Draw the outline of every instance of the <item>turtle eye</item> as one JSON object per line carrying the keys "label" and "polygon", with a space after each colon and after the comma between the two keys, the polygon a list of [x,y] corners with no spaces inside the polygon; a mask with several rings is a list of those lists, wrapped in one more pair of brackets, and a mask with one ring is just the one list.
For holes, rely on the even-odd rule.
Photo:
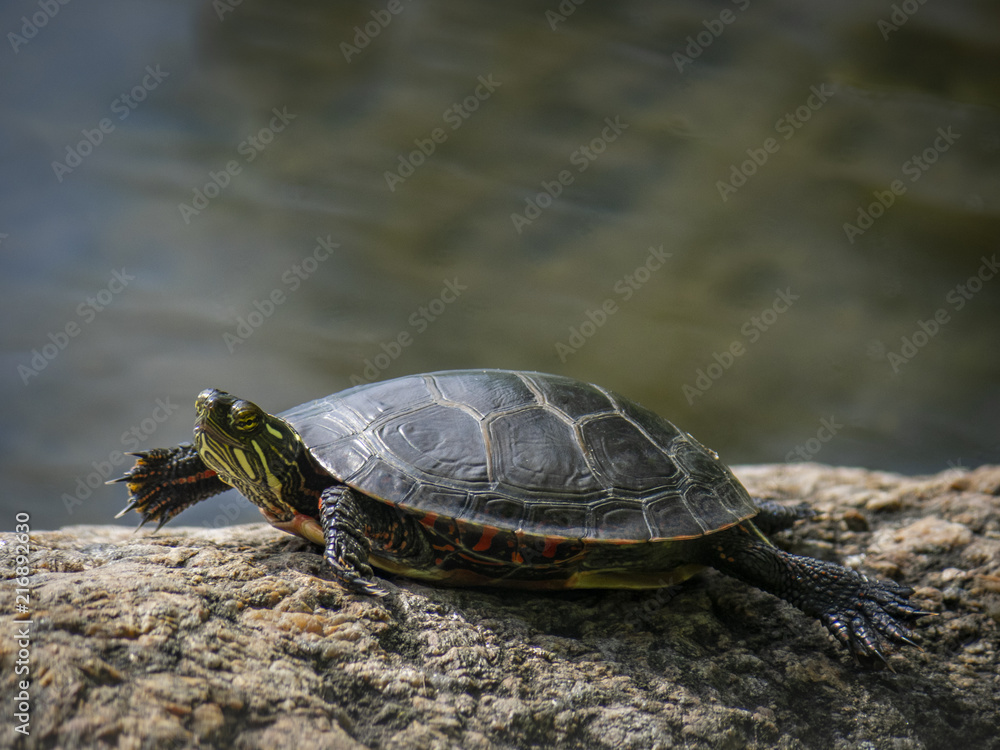
{"label": "turtle eye", "polygon": [[261,420],[261,413],[259,409],[252,404],[245,402],[235,404],[231,413],[231,422],[234,429],[243,433],[249,433],[254,431],[259,427]]}

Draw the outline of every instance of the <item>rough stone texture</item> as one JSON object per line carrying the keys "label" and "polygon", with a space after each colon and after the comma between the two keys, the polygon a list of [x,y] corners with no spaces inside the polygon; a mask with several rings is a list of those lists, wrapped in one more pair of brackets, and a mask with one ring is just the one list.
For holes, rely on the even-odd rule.
{"label": "rough stone texture", "polygon": [[[669,592],[581,591],[558,594],[444,589],[393,578],[392,596],[382,601],[354,595],[318,578],[324,569],[313,547],[261,524],[218,530],[166,527],[157,537],[117,527],[75,527],[32,535],[31,737],[23,746],[52,748],[297,747],[413,749],[554,747],[559,748],[1000,748],[1000,630],[1000,467],[918,478],[802,464],[739,468],[738,472],[753,493],[773,499],[808,500],[821,514],[775,540],[791,551],[844,562],[913,585],[919,605],[936,613],[916,626],[923,652],[909,648],[890,657],[892,671],[864,672],[820,627],[786,604],[710,571]],[[7,697],[15,695],[14,581],[0,589],[0,656],[5,704],[0,747],[19,744]],[[13,576],[13,536],[5,533],[0,551],[5,575]]]}

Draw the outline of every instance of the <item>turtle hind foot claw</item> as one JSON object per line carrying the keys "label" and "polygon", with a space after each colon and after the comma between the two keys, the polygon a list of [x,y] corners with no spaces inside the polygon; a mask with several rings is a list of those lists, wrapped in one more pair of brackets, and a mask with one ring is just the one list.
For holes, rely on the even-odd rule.
{"label": "turtle hind foot claw", "polygon": [[855,580],[859,585],[855,592],[842,592],[848,595],[826,612],[821,615],[820,619],[834,637],[848,649],[857,663],[868,667],[893,669],[882,651],[894,644],[904,644],[923,650],[913,639],[914,635],[908,627],[913,621],[930,614],[914,606],[906,600],[913,590],[890,581],[873,581],[855,573]]}

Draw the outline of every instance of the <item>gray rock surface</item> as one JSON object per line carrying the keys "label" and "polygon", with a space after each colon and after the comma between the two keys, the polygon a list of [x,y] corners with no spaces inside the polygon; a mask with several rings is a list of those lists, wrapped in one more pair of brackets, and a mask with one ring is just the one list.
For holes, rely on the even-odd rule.
{"label": "gray rock surface", "polygon": [[389,582],[393,595],[380,601],[348,593],[324,579],[322,560],[309,545],[262,524],[212,530],[168,526],[155,536],[114,526],[76,527],[30,535],[30,737],[13,732],[19,646],[15,613],[15,537],[4,533],[0,550],[6,580],[0,592],[0,653],[5,707],[0,746],[64,748],[298,747],[413,749],[477,748],[1000,748],[1000,467],[912,478],[890,474],[800,464],[738,468],[736,472],[754,494],[781,500],[804,499],[821,513],[774,540],[794,552],[838,561],[914,586],[919,605],[938,614],[920,621],[915,632],[923,650],[907,648],[890,657],[891,671],[864,671],[815,623],[782,601],[709,571],[676,588],[659,592],[581,591],[554,594],[435,588],[396,577]]}

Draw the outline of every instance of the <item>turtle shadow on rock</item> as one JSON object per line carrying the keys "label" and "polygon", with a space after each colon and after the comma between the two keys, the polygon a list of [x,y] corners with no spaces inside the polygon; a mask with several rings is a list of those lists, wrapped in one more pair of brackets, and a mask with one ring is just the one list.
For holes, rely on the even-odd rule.
{"label": "turtle shadow on rock", "polygon": [[[894,671],[861,669],[816,622],[807,621],[793,606],[711,572],[661,592],[594,590],[555,592],[524,592],[501,589],[446,589],[401,579],[395,581],[413,600],[405,608],[396,607],[395,596],[383,601],[399,624],[386,632],[385,648],[397,649],[419,669],[434,665],[440,649],[429,646],[428,633],[409,627],[413,610],[429,607],[442,617],[461,621],[478,635],[457,648],[495,642],[491,672],[509,675],[502,683],[521,700],[552,700],[552,686],[563,686],[569,695],[583,675],[595,675],[593,699],[613,705],[634,690],[666,705],[684,706],[690,722],[693,705],[722,706],[751,716],[755,734],[771,726],[775,735],[792,735],[809,747],[830,747],[831,737],[873,737],[896,725],[901,736],[917,727],[922,738],[936,738],[942,748],[954,742],[957,729],[974,747],[977,737],[987,747],[996,740],[994,722],[959,722],[954,716],[969,716],[972,702],[950,683],[927,674],[933,660],[930,653],[907,651],[905,658],[893,658]],[[552,674],[522,669],[529,653],[542,659]],[[560,672],[572,672],[561,683]]]}

